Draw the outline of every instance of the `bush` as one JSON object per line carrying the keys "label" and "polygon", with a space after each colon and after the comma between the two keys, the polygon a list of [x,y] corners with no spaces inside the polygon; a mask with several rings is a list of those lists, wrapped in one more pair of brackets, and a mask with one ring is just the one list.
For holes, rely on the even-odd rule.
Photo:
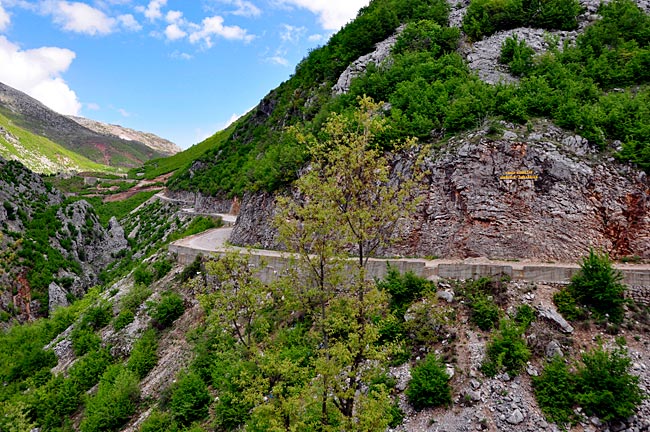
{"label": "bush", "polygon": [[72,346],[76,356],[82,356],[90,352],[98,350],[101,344],[101,338],[92,331],[87,329],[80,328],[73,331],[71,335]]}
{"label": "bush", "polygon": [[482,366],[483,372],[488,376],[493,376],[502,371],[506,371],[511,375],[515,375],[520,372],[530,357],[530,352],[523,337],[524,327],[518,325],[513,321],[507,319],[503,319],[500,324],[500,328],[498,333],[494,335],[487,347],[486,358]]}
{"label": "bush", "polygon": [[134,374],[120,365],[109,367],[103,375],[96,394],[88,399],[84,418],[81,423],[80,428],[81,432],[100,432],[116,430],[124,424],[135,411],[139,393],[138,380]]}
{"label": "bush", "polygon": [[574,422],[576,418],[573,410],[575,402],[576,380],[574,375],[570,372],[567,364],[564,358],[557,356],[547,363],[543,371],[540,376],[532,378],[534,394],[541,409],[547,419],[561,425]]}
{"label": "bush", "polygon": [[524,40],[518,40],[515,34],[515,36],[507,38],[502,45],[499,60],[500,63],[508,65],[510,70],[513,75],[518,76],[524,75],[531,69],[533,56],[535,53],[533,49],[528,46]]}
{"label": "bush", "polygon": [[150,370],[154,368],[158,360],[157,350],[158,348],[157,335],[155,331],[151,329],[144,333],[138,341],[134,345],[129,359],[127,364],[127,368],[135,373],[137,377],[141,379],[145,377]]}
{"label": "bush", "polygon": [[86,391],[94,386],[105,371],[111,364],[113,359],[108,349],[102,349],[90,353],[86,355],[73,364],[69,371],[69,377],[78,387],[82,391]]}
{"label": "bush", "polygon": [[588,415],[595,415],[605,421],[626,418],[634,414],[636,408],[645,397],[638,385],[639,378],[629,373],[631,362],[629,358],[621,348],[608,353],[601,348],[585,353],[582,357],[583,365],[578,368],[577,377],[577,385],[578,391],[577,400]]}
{"label": "bush", "polygon": [[482,330],[487,331],[491,330],[498,322],[500,315],[500,310],[493,300],[492,300],[486,295],[476,294],[471,299],[471,316],[470,318],[473,323]]}
{"label": "bush", "polygon": [[645,397],[643,392],[639,387],[639,378],[629,373],[631,362],[622,348],[608,353],[600,347],[583,354],[581,364],[570,367],[563,358],[557,357],[548,363],[540,376],[533,378],[533,385],[536,398],[547,419],[562,424],[579,421],[573,409],[579,404],[587,415],[594,415],[605,421],[629,418]]}
{"label": "bush", "polygon": [[417,409],[447,405],[451,404],[452,400],[451,395],[451,388],[449,384],[449,377],[444,366],[435,354],[429,354],[424,361],[414,367],[411,374],[412,377],[407,389],[406,394],[411,404]]}
{"label": "bush", "polygon": [[137,267],[133,273],[134,283],[146,286],[150,286],[154,279],[154,274],[144,265]]}
{"label": "bush", "polygon": [[162,259],[164,260],[156,261],[152,266],[155,272],[155,277],[156,279],[160,279],[169,273],[173,266],[171,261],[170,261],[166,259]]}
{"label": "bush", "polygon": [[390,306],[399,318],[403,318],[404,313],[408,307],[414,300],[419,299],[426,290],[435,290],[435,284],[423,278],[419,277],[410,271],[402,274],[395,268],[388,265],[388,271],[385,279],[377,283],[378,289],[387,291],[390,295]]}
{"label": "bush", "polygon": [[177,432],[179,429],[176,423],[172,418],[171,414],[165,413],[155,410],[151,414],[140,426],[137,432]]}
{"label": "bush", "polygon": [[170,409],[173,415],[174,419],[183,425],[189,425],[192,421],[202,419],[206,417],[208,413],[208,408],[211,401],[211,397],[209,393],[206,385],[197,373],[190,372],[179,378],[172,391],[172,395],[170,401]]}
{"label": "bush", "polygon": [[82,320],[82,327],[90,327],[95,330],[98,330],[104,327],[111,321],[112,317],[112,307],[108,304],[104,304],[89,308],[85,314]]}
{"label": "bush", "polygon": [[149,308],[148,312],[153,320],[156,327],[162,329],[168,327],[178,318],[184,313],[185,307],[182,299],[178,294],[170,292],[165,292],[158,303],[154,303],[152,302],[148,304]]}
{"label": "bush", "polygon": [[515,320],[518,324],[522,325],[526,328],[528,328],[532,322],[536,320],[535,310],[530,306],[525,304],[521,304],[517,309]]}
{"label": "bush", "polygon": [[135,313],[128,309],[125,309],[120,312],[113,322],[113,326],[116,331],[118,331],[124,328],[128,325],[133,322],[135,318]]}
{"label": "bush", "polygon": [[135,284],[129,291],[121,300],[120,303],[122,310],[129,310],[135,313],[140,306],[152,293],[151,289],[144,285],[140,284]]}
{"label": "bush", "polygon": [[569,289],[564,288],[553,295],[553,301],[556,306],[559,313],[567,320],[572,321],[583,319],[586,316],[584,308],[578,306],[576,300],[571,293]]}
{"label": "bush", "polygon": [[600,317],[608,316],[611,322],[620,323],[623,318],[624,293],[627,288],[621,282],[623,278],[621,272],[613,268],[608,255],[604,253],[597,253],[592,249],[587,257],[583,258],[580,270],[572,279],[568,288],[578,303],[588,306]]}

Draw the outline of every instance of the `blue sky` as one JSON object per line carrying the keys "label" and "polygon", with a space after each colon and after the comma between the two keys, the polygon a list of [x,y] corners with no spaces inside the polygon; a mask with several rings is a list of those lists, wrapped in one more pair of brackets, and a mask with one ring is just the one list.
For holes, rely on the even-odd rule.
{"label": "blue sky", "polygon": [[325,44],[331,34],[356,16],[359,9],[368,4],[369,0],[93,0],[81,2],[53,0],[0,0],[0,81],[27,93],[59,112],[82,116],[158,134],[175,142],[185,148],[204,139],[256,105],[262,97],[292,74],[297,63],[313,48]]}

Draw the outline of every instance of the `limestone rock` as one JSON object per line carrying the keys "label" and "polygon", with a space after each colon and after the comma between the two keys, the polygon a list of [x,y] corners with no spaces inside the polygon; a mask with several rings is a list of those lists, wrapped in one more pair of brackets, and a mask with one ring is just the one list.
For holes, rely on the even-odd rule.
{"label": "limestone rock", "polygon": [[445,301],[448,303],[452,303],[454,300],[454,294],[452,291],[446,290],[444,291],[438,291],[436,294],[437,298]]}
{"label": "limestone rock", "polygon": [[375,51],[359,58],[348,67],[339,78],[332,90],[334,95],[338,95],[346,93],[349,91],[352,80],[363,73],[364,73],[370,63],[380,65],[390,56],[392,48],[395,44],[404,27],[402,26],[397,29],[394,35],[383,41],[376,44]]}
{"label": "limestone rock", "polygon": [[55,282],[51,282],[48,288],[48,292],[49,302],[48,307],[49,311],[53,311],[59,307],[64,307],[69,305],[69,303],[66,296],[67,292]]}
{"label": "limestone rock", "polygon": [[553,306],[547,305],[538,305],[536,308],[539,316],[543,318],[547,319],[555,323],[560,327],[563,332],[568,333],[573,333],[574,329],[557,311]]}
{"label": "limestone rock", "polygon": [[545,351],[546,357],[550,359],[556,357],[556,356],[563,357],[564,357],[564,355],[562,351],[561,346],[558,341],[554,340],[551,340],[546,347]]}
{"label": "limestone rock", "polygon": [[520,409],[516,409],[507,419],[507,422],[514,425],[517,425],[523,422],[525,418],[524,415]]}

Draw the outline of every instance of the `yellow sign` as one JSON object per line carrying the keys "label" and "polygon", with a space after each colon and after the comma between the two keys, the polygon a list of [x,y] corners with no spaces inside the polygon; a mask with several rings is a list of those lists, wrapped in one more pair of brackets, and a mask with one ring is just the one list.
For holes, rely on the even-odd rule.
{"label": "yellow sign", "polygon": [[520,171],[509,171],[499,177],[501,181],[502,180],[536,180],[540,177],[535,174],[533,170],[522,170]]}

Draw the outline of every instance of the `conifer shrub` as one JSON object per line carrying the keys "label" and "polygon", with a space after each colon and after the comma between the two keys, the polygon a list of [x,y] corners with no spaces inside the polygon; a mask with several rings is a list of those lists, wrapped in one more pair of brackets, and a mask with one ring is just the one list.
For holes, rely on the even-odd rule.
{"label": "conifer shrub", "polygon": [[482,330],[488,331],[495,327],[499,320],[500,314],[500,309],[493,300],[486,295],[482,294],[475,294],[470,301],[471,312],[470,319],[474,324]]}
{"label": "conifer shrub", "polygon": [[82,327],[89,327],[94,330],[98,330],[104,327],[111,321],[112,317],[112,309],[108,302],[100,305],[89,308],[84,315],[82,321]]}
{"label": "conifer shrub", "polygon": [[502,372],[506,372],[512,375],[516,375],[522,370],[531,355],[524,338],[525,327],[518,325],[514,321],[507,319],[503,319],[500,323],[499,333],[494,334],[487,347],[486,357],[482,365],[482,371],[488,376],[494,376],[498,373]]}
{"label": "conifer shrub", "polygon": [[173,419],[170,413],[163,412],[156,410],[154,410],[147,419],[143,421],[138,430],[138,432],[177,432],[179,429],[176,423]]}

